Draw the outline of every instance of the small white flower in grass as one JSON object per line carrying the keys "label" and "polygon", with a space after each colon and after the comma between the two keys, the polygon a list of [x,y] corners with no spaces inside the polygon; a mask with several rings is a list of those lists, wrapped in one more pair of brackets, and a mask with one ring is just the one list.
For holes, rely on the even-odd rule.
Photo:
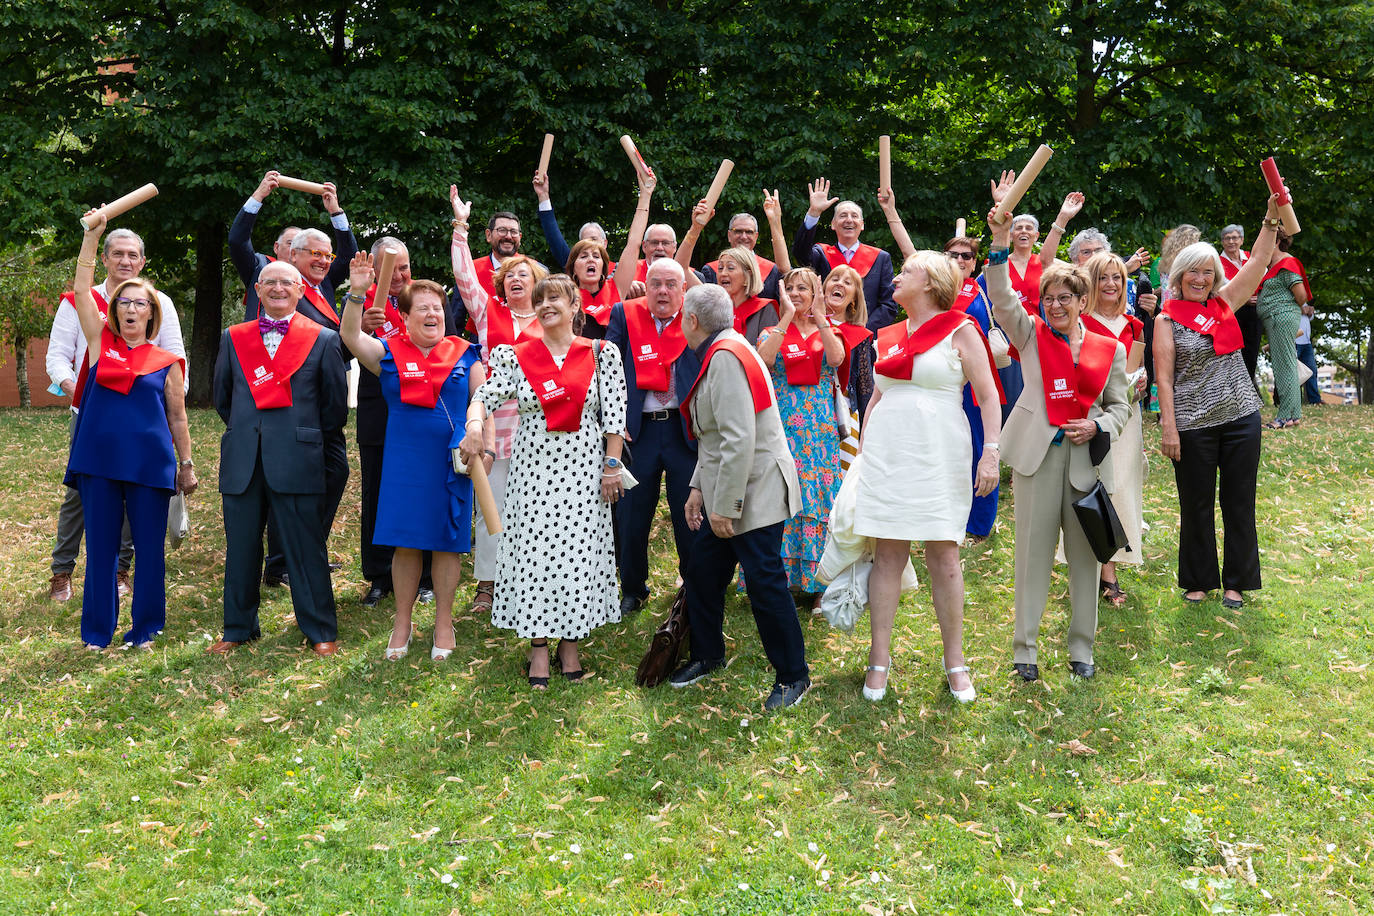
{"label": "small white flower in grass", "polygon": [[581,848],[580,844],[573,843],[569,845],[568,850],[570,853],[576,855],[581,853]]}
{"label": "small white flower in grass", "polygon": [[750,720],[748,718],[744,718],[740,720],[740,728],[748,728],[750,724]]}
{"label": "small white flower in grass", "polygon": [[832,873],[828,870],[822,870],[820,874],[821,880],[824,882],[829,882]]}
{"label": "small white flower in grass", "polygon": [[634,859],[634,854],[628,852],[623,855],[623,859],[626,861],[630,861]]}
{"label": "small white flower in grass", "polygon": [[780,830],[775,830],[772,834],[774,838],[780,838],[783,836],[783,832]]}
{"label": "small white flower in grass", "polygon": [[295,756],[293,759],[294,763],[299,764],[303,763],[303,758],[299,756]]}
{"label": "small white flower in grass", "polygon": [[818,845],[814,842],[808,842],[808,851],[814,854],[818,853]]}
{"label": "small white flower in grass", "polygon": [[316,700],[315,703],[316,706],[319,707],[323,705],[323,700]]}
{"label": "small white flower in grass", "polygon": [[560,857],[558,853],[552,853],[548,858],[548,862],[557,862]]}
{"label": "small white flower in grass", "polygon": [[881,880],[881,876],[875,871],[870,873],[869,878],[872,883],[879,883]]}
{"label": "small white flower in grass", "polygon": [[744,891],[749,891],[749,886],[746,882],[741,882],[737,885],[739,890]]}
{"label": "small white flower in grass", "polygon": [[461,855],[457,855],[454,861],[454,865],[459,865],[468,861],[468,857]]}
{"label": "small white flower in grass", "polygon": [[442,884],[447,885],[451,884],[453,882],[453,878],[452,874],[446,873],[441,876],[440,880]]}
{"label": "small white flower in grass", "polygon": [[133,802],[137,802],[141,801],[140,795],[132,795],[129,799]]}

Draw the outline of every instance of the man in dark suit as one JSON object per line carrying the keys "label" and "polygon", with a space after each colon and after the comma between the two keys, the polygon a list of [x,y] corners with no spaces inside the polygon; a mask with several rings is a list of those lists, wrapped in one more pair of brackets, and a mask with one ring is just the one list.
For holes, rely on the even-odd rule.
{"label": "man in dark suit", "polygon": [[[736,213],[729,221],[727,231],[727,240],[729,247],[737,247],[755,251],[755,256],[763,283],[759,296],[768,299],[779,300],[778,287],[781,280],[780,270],[775,263],[757,253],[756,248],[759,236],[758,223],[755,217],[747,213]],[[716,283],[719,260],[713,260],[702,267],[699,273],[705,283]]]}
{"label": "man in dark suit", "polygon": [[641,608],[648,596],[648,550],[652,524],[659,502],[661,481],[665,482],[680,572],[685,577],[693,534],[686,524],[685,510],[697,453],[679,410],[681,396],[690,388],[701,366],[698,358],[687,346],[681,330],[681,310],[684,294],[684,270],[673,258],[663,258],[651,264],[647,272],[647,297],[616,304],[609,316],[605,340],[616,345],[621,354],[628,389],[626,465],[640,482],[624,495],[616,508],[620,547],[621,611],[625,616]]}
{"label": "man in dark suit", "polygon": [[207,650],[222,655],[261,635],[258,619],[263,532],[269,507],[280,528],[297,624],[317,655],[333,655],[337,650],[337,625],[324,530],[319,523],[326,485],[318,470],[324,459],[324,445],[331,434],[340,434],[348,414],[346,374],[337,333],[310,322],[296,311],[303,285],[299,272],[292,265],[277,261],[262,268],[255,290],[263,305],[263,317],[227,329],[222,335],[213,383],[213,403],[228,427],[221,441],[220,482],[226,538],[223,638]]}
{"label": "man in dark suit", "polygon": [[[859,237],[864,228],[863,210],[853,201],[842,201],[829,197],[830,182],[823,178],[809,185],[809,209],[794,239],[792,252],[796,266],[810,266],[823,280],[833,267],[846,264],[856,269],[863,278],[863,288],[868,317],[867,328],[875,332],[897,320],[898,311],[893,297],[893,264],[889,253],[860,242]],[[821,213],[838,202],[831,225],[836,234],[837,245],[819,244],[815,241]]]}
{"label": "man in dark suit", "polygon": [[[317,244],[322,237],[324,244],[293,249],[295,239],[303,230],[294,226],[284,228],[273,246],[273,257],[254,251],[251,236],[258,215],[266,199],[279,185],[279,172],[270,169],[236,216],[228,233],[230,257],[246,289],[244,300],[244,321],[253,321],[262,313],[255,284],[263,267],[274,261],[292,263],[305,277],[313,277],[315,289],[312,293],[327,303],[326,309],[304,303],[300,313],[335,331],[339,329],[334,307],[334,287],[347,278],[349,261],[359,248],[338,200],[336,188],[332,183],[325,183],[322,201],[330,217],[338,250],[337,258],[327,237],[315,230]],[[341,437],[327,444],[325,473],[331,496],[324,508],[327,535],[347,480],[347,462],[346,445]],[[269,516],[267,528],[268,549],[263,574],[263,584],[277,586],[287,583],[283,552],[275,521]]]}

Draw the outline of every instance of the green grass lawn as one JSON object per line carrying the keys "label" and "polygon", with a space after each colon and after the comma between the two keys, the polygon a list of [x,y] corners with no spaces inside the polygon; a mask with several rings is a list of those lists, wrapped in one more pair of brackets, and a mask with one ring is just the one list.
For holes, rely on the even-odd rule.
{"label": "green grass lawn", "polygon": [[421,648],[399,664],[382,661],[392,608],[361,609],[356,478],[332,536],[343,653],[325,661],[302,650],[285,592],[268,592],[262,641],[225,659],[202,651],[219,634],[223,543],[215,481],[220,421],[209,411],[191,416],[204,489],[192,499],[193,539],[169,558],[167,630],[154,651],[86,652],[78,641],[79,597],[65,606],[46,602],[48,565],[68,440],[64,411],[0,412],[0,623],[0,912],[147,913],[1183,913],[1373,912],[1374,694],[1369,682],[1374,643],[1374,411],[1326,407],[1293,431],[1266,433],[1258,504],[1265,585],[1236,613],[1212,600],[1186,607],[1175,585],[1176,514],[1171,468],[1153,451],[1146,491],[1146,566],[1122,570],[1126,607],[1101,609],[1095,681],[1070,681],[1063,644],[1068,584],[1059,569],[1041,638],[1041,682],[1011,681],[1012,571],[1009,487],[993,539],[964,553],[968,591],[966,644],[980,698],[965,709],[943,689],[938,632],[925,588],[905,598],[895,638],[892,689],[880,705],[860,698],[867,628],[843,635],[807,613],[803,622],[815,686],[799,708],[766,717],[760,707],[771,681],[747,607],[734,595],[727,621],[731,667],[689,690],[636,690],[632,672],[672,589],[674,571],[661,518],[650,609],[585,641],[589,680],[532,695],[523,678],[523,644],[479,618],[459,617],[457,652],[440,664]]}

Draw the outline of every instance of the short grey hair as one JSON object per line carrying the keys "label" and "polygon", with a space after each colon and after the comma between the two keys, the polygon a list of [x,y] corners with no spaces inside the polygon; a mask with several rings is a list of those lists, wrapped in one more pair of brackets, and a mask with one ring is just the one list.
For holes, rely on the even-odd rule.
{"label": "short grey hair", "polygon": [[286,237],[287,233],[293,233],[292,237],[301,231],[300,227],[292,225],[285,226],[277,237],[276,242],[278,244]]}
{"label": "short grey hair", "polygon": [[1239,224],[1230,224],[1221,229],[1220,237],[1224,238],[1227,235],[1234,232],[1238,234],[1242,242],[1244,241],[1245,233],[1243,226]]}
{"label": "short grey hair", "polygon": [[683,313],[696,316],[701,331],[709,335],[722,331],[733,326],[734,314],[733,304],[729,295],[722,287],[712,284],[703,284],[689,289],[684,298]]}
{"label": "short grey hair", "polygon": [[1199,241],[1191,244],[1179,251],[1175,257],[1168,273],[1170,292],[1181,295],[1181,287],[1184,275],[1190,270],[1211,267],[1214,272],[1213,284],[1207,295],[1208,299],[1217,296],[1227,282],[1224,273],[1219,254],[1213,246],[1206,242]]}
{"label": "short grey hair", "polygon": [[1095,227],[1091,227],[1078,232],[1071,242],[1068,251],[1068,258],[1071,263],[1077,263],[1079,253],[1085,244],[1093,242],[1101,243],[1104,252],[1112,252],[1111,244],[1107,236]]}
{"label": "short grey hair", "polygon": [[[864,217],[863,210],[861,206],[852,200],[841,200],[836,206],[834,213],[834,215],[838,214],[840,208],[847,206],[851,206],[857,210],[861,219]],[[832,221],[834,217],[832,215]]]}
{"label": "short grey hair", "polygon": [[385,248],[395,248],[407,255],[409,254],[408,247],[405,243],[394,237],[390,236],[383,236],[375,241],[371,247],[370,254],[375,260]]}
{"label": "short grey hair", "polygon": [[144,243],[141,237],[135,232],[126,228],[120,228],[114,230],[105,236],[102,250],[102,254],[107,256],[112,243],[124,240],[132,240],[136,242],[139,249],[140,257],[146,257]]}
{"label": "short grey hair", "polygon": [[592,229],[603,244],[607,242],[608,238],[607,234],[602,226],[594,220],[583,224],[579,229],[578,235],[580,240],[583,233],[590,229]]}
{"label": "short grey hair", "polygon": [[1040,227],[1038,220],[1034,215],[1027,213],[1015,215],[1012,220],[1013,229],[1017,223],[1025,221],[1030,223],[1038,234]]}
{"label": "short grey hair", "polygon": [[259,282],[261,282],[261,273],[271,269],[284,269],[294,278],[295,282],[299,283],[303,282],[303,276],[300,272],[294,265],[287,261],[278,260],[269,263],[263,267],[259,274]]}
{"label": "short grey hair", "polygon": [[741,212],[733,215],[730,219],[727,225],[727,229],[732,229],[738,220],[746,219],[753,223],[756,232],[758,228],[758,221],[752,214],[745,212]]}
{"label": "short grey hair", "polygon": [[647,238],[648,233],[656,229],[666,229],[672,238],[675,245],[677,242],[677,238],[675,230],[671,225],[664,223],[652,224],[646,228],[644,237]]}
{"label": "short grey hair", "polygon": [[293,251],[309,249],[311,245],[323,244],[333,246],[330,238],[322,231],[312,228],[306,228],[297,233],[292,242],[291,247]]}

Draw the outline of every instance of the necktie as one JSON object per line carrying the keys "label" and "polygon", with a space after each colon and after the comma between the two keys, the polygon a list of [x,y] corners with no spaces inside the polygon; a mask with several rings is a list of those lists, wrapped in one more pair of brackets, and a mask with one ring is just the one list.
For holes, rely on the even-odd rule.
{"label": "necktie", "polygon": [[264,315],[259,317],[258,322],[260,333],[265,334],[269,332],[274,331],[284,335],[288,331],[290,324],[290,318],[278,319],[274,320]]}
{"label": "necktie", "polygon": [[851,263],[854,252],[846,249],[842,249],[845,258],[846,264]]}

